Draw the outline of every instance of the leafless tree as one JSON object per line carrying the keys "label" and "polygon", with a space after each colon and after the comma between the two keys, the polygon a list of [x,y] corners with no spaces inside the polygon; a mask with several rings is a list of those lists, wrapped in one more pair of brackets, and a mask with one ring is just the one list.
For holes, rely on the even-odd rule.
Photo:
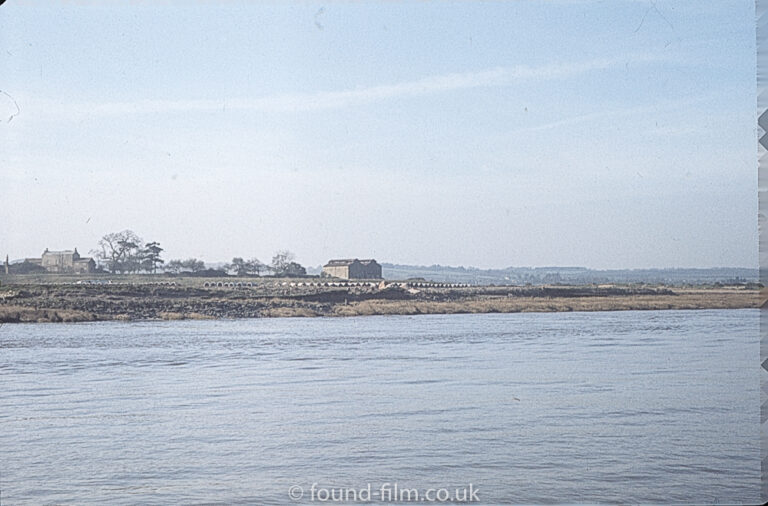
{"label": "leafless tree", "polygon": [[140,237],[131,230],[124,230],[120,232],[110,233],[103,236],[98,243],[99,249],[92,251],[100,263],[104,264],[109,271],[113,273],[135,272],[139,268],[138,255],[142,241]]}

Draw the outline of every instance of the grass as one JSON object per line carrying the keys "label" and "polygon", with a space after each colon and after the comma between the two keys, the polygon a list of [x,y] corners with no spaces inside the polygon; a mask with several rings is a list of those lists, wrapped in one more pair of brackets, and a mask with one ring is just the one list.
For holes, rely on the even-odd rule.
{"label": "grass", "polygon": [[196,312],[183,313],[179,312],[160,312],[158,315],[161,319],[166,320],[205,320],[216,319],[212,316],[203,314]]}
{"label": "grass", "polygon": [[312,317],[319,316],[320,314],[308,308],[298,307],[275,307],[271,308],[267,308],[262,311],[262,316],[267,317]]}
{"label": "grass", "polygon": [[21,306],[3,305],[0,308],[0,323],[26,323],[67,322],[77,322],[92,321],[98,319],[96,315],[92,313],[82,311],[65,309],[40,309]]}
{"label": "grass", "polygon": [[726,291],[702,290],[691,293],[683,292],[677,295],[649,295],[627,296],[540,298],[536,297],[482,298],[457,301],[396,301],[372,300],[334,306],[333,311],[334,316],[353,316],[401,314],[405,315],[430,314],[479,313],[550,312],[684,309],[731,309],[753,307],[758,307],[759,302],[757,293],[753,291]]}

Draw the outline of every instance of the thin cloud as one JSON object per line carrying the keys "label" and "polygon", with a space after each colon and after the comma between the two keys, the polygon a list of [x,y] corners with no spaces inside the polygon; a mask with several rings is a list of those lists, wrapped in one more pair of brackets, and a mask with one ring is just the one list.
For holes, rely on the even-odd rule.
{"label": "thin cloud", "polygon": [[[619,117],[628,116],[639,114],[646,114],[652,111],[657,112],[665,111],[696,104],[709,102],[719,95],[708,95],[706,96],[697,97],[675,100],[669,100],[658,102],[653,104],[596,112],[573,116],[550,122],[541,124],[516,128],[507,132],[507,134],[525,133],[543,131],[553,129],[584,123]],[[686,129],[685,133],[690,133],[694,130]]]}
{"label": "thin cloud", "polygon": [[50,112],[60,112],[70,116],[82,115],[122,115],[156,113],[202,113],[223,111],[268,112],[300,112],[344,108],[403,98],[408,98],[471,89],[506,86],[525,81],[540,81],[567,78],[595,71],[637,63],[657,62],[668,58],[653,55],[608,59],[597,59],[579,63],[551,64],[533,67],[525,65],[495,68],[478,72],[454,73],[428,77],[412,81],[339,91],[324,91],[309,93],[278,94],[250,99],[148,100],[78,104],[49,103],[45,109]]}

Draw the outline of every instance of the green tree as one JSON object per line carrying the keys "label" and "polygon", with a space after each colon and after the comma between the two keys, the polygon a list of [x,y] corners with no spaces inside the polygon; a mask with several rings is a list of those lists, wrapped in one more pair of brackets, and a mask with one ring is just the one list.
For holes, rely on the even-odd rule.
{"label": "green tree", "polygon": [[165,265],[165,270],[174,274],[179,274],[183,268],[182,260],[175,259],[170,261]]}
{"label": "green tree", "polygon": [[161,252],[165,250],[159,246],[159,242],[149,242],[144,245],[139,254],[141,267],[147,272],[156,273],[158,266],[165,262],[160,257]]}
{"label": "green tree", "polygon": [[182,264],[183,268],[191,272],[199,272],[205,270],[206,267],[204,262],[195,258],[190,258],[183,261]]}
{"label": "green tree", "polygon": [[184,272],[189,272],[196,273],[205,270],[206,267],[203,261],[193,258],[189,258],[184,260],[178,259],[173,259],[166,264],[165,270],[172,273],[177,274]]}
{"label": "green tree", "polygon": [[286,267],[284,275],[289,276],[302,276],[306,275],[306,270],[303,266],[296,262],[290,262]]}
{"label": "green tree", "polygon": [[233,258],[231,263],[226,265],[226,270],[238,276],[260,275],[262,271],[263,271],[269,268],[256,258],[245,260],[240,257]]}

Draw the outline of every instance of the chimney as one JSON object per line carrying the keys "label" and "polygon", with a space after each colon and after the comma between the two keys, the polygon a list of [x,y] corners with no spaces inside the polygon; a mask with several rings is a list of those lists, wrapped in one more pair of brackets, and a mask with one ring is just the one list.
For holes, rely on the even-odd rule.
{"label": "chimney", "polygon": [[5,268],[5,273],[6,275],[9,274],[9,258],[7,254],[6,257],[4,266]]}

